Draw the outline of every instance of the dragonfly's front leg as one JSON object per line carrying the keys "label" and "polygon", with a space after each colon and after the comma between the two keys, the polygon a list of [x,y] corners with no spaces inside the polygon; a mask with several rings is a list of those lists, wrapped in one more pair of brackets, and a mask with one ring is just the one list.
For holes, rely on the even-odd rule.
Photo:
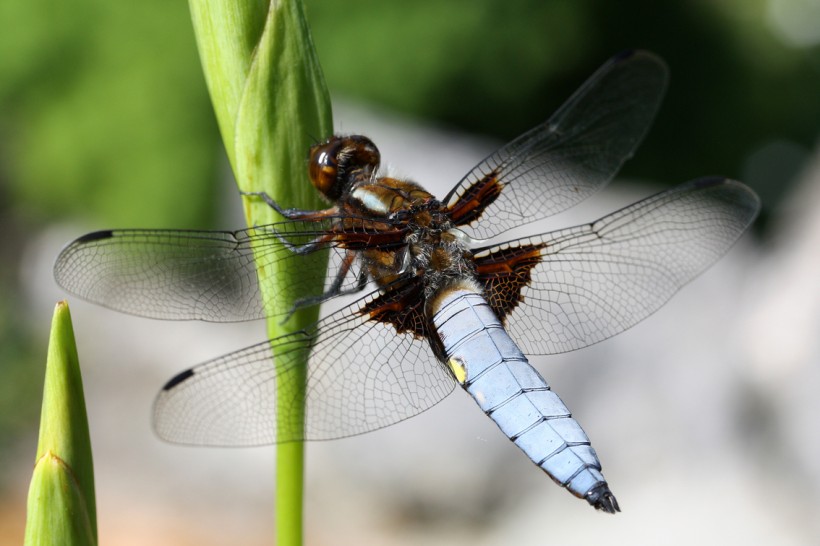
{"label": "dragonfly's front leg", "polygon": [[328,209],[320,210],[308,210],[292,208],[286,209],[280,206],[270,195],[265,192],[244,192],[240,191],[240,195],[257,197],[261,198],[265,203],[287,219],[294,220],[318,221],[338,215],[338,211],[337,207],[332,207]]}
{"label": "dragonfly's front leg", "polygon": [[[293,208],[287,209],[282,208],[270,195],[265,192],[246,192],[240,191],[241,195],[248,196],[259,197],[268,205],[281,215],[290,220],[297,220],[318,222],[326,219],[330,217],[338,215],[338,210],[335,206],[324,210],[305,210]],[[274,231],[271,233],[290,251],[296,254],[305,255],[309,254],[322,247],[324,243],[330,242],[335,238],[335,234],[330,233],[318,237],[305,244],[295,244],[290,241],[281,233]]]}

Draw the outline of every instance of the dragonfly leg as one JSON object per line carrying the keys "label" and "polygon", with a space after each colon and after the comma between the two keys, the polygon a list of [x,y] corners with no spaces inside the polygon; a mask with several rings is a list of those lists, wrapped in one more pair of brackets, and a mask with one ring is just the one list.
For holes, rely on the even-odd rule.
{"label": "dragonfly leg", "polygon": [[272,230],[271,234],[275,237],[291,252],[298,255],[306,255],[325,247],[325,243],[327,243],[334,240],[336,236],[332,233],[322,235],[304,244],[295,244],[290,241],[281,233]]}
{"label": "dragonfly leg", "polygon": [[293,313],[300,308],[320,304],[336,296],[352,294],[359,292],[365,288],[368,280],[367,274],[364,269],[360,271],[357,278],[356,285],[346,290],[342,290],[342,285],[357,255],[355,251],[348,251],[329,289],[321,295],[302,298],[296,300],[293,306],[285,318],[283,322],[288,320]]}
{"label": "dragonfly leg", "polygon": [[240,194],[244,196],[257,197],[261,198],[265,203],[287,219],[294,220],[318,221],[334,215],[338,214],[337,208],[333,207],[323,210],[308,210],[293,208],[286,209],[282,207],[266,192],[246,192],[240,191]]}

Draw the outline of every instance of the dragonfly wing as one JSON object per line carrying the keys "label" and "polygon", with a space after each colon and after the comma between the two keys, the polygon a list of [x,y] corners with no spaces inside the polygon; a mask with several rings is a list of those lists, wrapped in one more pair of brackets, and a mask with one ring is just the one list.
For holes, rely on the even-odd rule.
{"label": "dragonfly wing", "polygon": [[[276,297],[283,290],[304,298],[319,297],[329,286],[326,276],[334,277],[343,265],[345,251],[328,244],[330,263],[327,269],[319,262],[315,267],[306,267],[307,259],[314,257],[295,253],[288,247],[304,245],[325,233],[316,223],[289,222],[238,231],[112,230],[91,233],[72,242],[59,254],[54,269],[56,282],[68,291],[86,300],[115,310],[146,317],[173,320],[199,320],[215,322],[232,322],[286,314],[291,308],[275,308]],[[300,272],[299,277],[269,296],[273,301],[266,307],[260,294],[256,268],[296,267]],[[351,271],[340,291],[355,289],[357,271]]]}
{"label": "dragonfly wing", "polygon": [[753,221],[760,207],[759,199],[749,188],[738,182],[721,178],[704,178],[686,183],[633,204],[592,223],[476,250],[477,261],[491,254],[507,252],[521,248],[540,257],[535,265],[521,270],[531,277],[513,280],[512,285],[521,288],[521,298],[509,305],[508,329],[526,354],[556,354],[582,348],[615,335],[631,327],[657,310],[680,289],[723,255]]}
{"label": "dragonfly wing", "polygon": [[[311,331],[293,334],[259,344],[205,363],[183,372],[169,382],[159,394],[154,407],[155,428],[160,437],[171,442],[200,445],[243,446],[271,444],[279,441],[336,439],[379,429],[416,415],[435,405],[454,389],[454,381],[446,370],[437,362],[423,339],[397,333],[392,325],[371,321],[360,313],[359,302],[323,319]],[[307,387],[304,399],[292,396],[291,382],[305,378]],[[304,369],[304,357],[309,352],[308,366]]]}
{"label": "dragonfly wing", "polygon": [[[600,189],[613,178],[625,160],[631,156],[647,132],[663,97],[667,80],[667,69],[662,60],[647,51],[626,52],[611,59],[590,77],[557,112],[544,123],[525,133],[480,162],[455,186],[443,201],[452,210],[469,205],[458,203],[481,196],[473,206],[486,207],[486,213],[477,224],[463,227],[466,232],[477,239],[486,239],[514,227],[552,215],[574,206]],[[465,215],[468,222],[477,219],[480,214]],[[495,188],[478,191],[479,186],[493,184]]]}

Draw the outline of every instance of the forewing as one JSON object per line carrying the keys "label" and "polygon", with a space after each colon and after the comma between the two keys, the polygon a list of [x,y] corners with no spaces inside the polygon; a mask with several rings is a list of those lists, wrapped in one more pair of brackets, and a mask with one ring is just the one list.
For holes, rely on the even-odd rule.
{"label": "forewing", "polygon": [[[194,367],[171,380],[159,394],[154,407],[154,426],[160,437],[171,442],[200,445],[243,446],[270,444],[280,441],[334,439],[363,433],[387,426],[416,415],[433,406],[453,390],[454,382],[450,375],[434,358],[425,340],[405,334],[397,334],[391,325],[370,321],[358,311],[360,303],[322,319],[309,333],[293,334],[259,344]],[[306,373],[306,398],[279,399],[284,393],[291,392],[290,383],[298,378],[306,351],[310,351]],[[307,408],[302,430],[301,407]],[[292,408],[277,413],[277,408]]]}
{"label": "forewing", "polygon": [[[237,231],[117,230],[94,232],[72,242],[60,253],[53,270],[57,283],[69,292],[91,302],[116,310],[145,317],[174,320],[199,320],[217,322],[232,322],[286,314],[291,310],[275,300],[266,306],[260,295],[256,267],[290,266],[299,269],[301,275],[269,297],[274,298],[284,290],[303,298],[319,297],[329,287],[330,279],[334,278],[342,264],[345,251],[332,243],[321,245],[331,253],[329,267],[306,267],[305,256],[293,252],[290,245],[297,247],[325,234],[330,224],[329,220],[323,223],[289,222]],[[354,288],[359,270],[357,264],[341,286],[342,290]]]}
{"label": "forewing", "polygon": [[554,354],[582,348],[622,332],[656,311],[684,285],[712,264],[728,250],[755,218],[760,205],[757,195],[741,183],[721,178],[704,178],[686,183],[638,202],[592,223],[489,247],[476,251],[477,258],[518,246],[540,247],[541,261],[528,271],[532,278],[522,288],[520,301],[507,318],[507,328],[526,354]]}
{"label": "forewing", "polygon": [[552,117],[495,152],[472,169],[451,191],[443,201],[449,208],[456,207],[459,199],[471,199],[470,189],[488,181],[498,185],[493,194],[501,192],[495,199],[481,205],[486,207],[478,221],[463,229],[474,238],[485,239],[522,224],[550,216],[577,204],[597,191],[612,179],[626,159],[631,156],[648,130],[661,101],[667,83],[667,69],[662,60],[648,52],[632,51],[614,57],[591,76]]}

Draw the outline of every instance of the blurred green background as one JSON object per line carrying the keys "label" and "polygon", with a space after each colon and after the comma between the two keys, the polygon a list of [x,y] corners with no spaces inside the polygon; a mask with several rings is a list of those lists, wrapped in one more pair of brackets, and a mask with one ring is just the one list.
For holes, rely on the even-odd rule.
{"label": "blurred green background", "polygon": [[[683,2],[560,0],[476,0],[465,2],[440,0],[333,2],[306,0],[310,24],[332,94],[373,104],[446,127],[508,139],[546,118],[585,78],[614,53],[633,46],[652,50],[667,60],[672,73],[670,89],[655,126],[625,174],[674,184],[704,174],[722,174],[747,181],[763,198],[767,211],[778,204],[816,144],[820,119],[820,37],[817,2],[794,0],[707,0]],[[22,434],[35,434],[48,324],[28,325],[19,289],[20,261],[28,240],[54,222],[74,221],[90,229],[110,227],[217,228],[217,187],[224,182],[225,160],[200,68],[186,3],[154,0],[132,3],[86,0],[58,3],[35,0],[0,2],[0,294],[0,455]]]}

